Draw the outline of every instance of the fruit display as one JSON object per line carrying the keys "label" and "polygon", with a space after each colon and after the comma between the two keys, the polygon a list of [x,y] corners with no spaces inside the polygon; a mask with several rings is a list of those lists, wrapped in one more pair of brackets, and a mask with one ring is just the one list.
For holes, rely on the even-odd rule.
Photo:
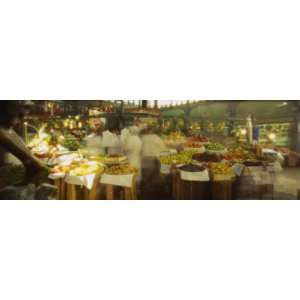
{"label": "fruit display", "polygon": [[64,141],[64,142],[63,146],[69,150],[72,151],[76,151],[78,150],[80,146],[80,142],[76,139],[72,138],[66,138]]}
{"label": "fruit display", "polygon": [[125,112],[128,113],[145,114],[158,115],[160,114],[160,110],[155,108],[151,108],[135,107],[125,107]]}
{"label": "fruit display", "polygon": [[200,162],[221,162],[222,160],[222,159],[219,155],[215,154],[203,153],[198,153],[193,155],[192,159],[197,161]]}
{"label": "fruit display", "polygon": [[188,148],[199,148],[203,147],[203,144],[200,142],[196,142],[188,141],[185,143],[185,147]]}
{"label": "fruit display", "polygon": [[104,169],[104,165],[96,161],[81,160],[81,161],[76,160],[72,162],[68,165],[59,165],[55,167],[50,170],[50,173],[55,174],[60,174],[65,175],[67,174],[73,176],[85,176],[90,174],[103,173]]}
{"label": "fruit display", "polygon": [[91,174],[98,174],[103,173],[104,169],[104,165],[102,165],[94,161],[88,161],[75,168],[70,170],[69,175],[74,176],[85,176]]}
{"label": "fruit display", "polygon": [[214,151],[224,151],[226,150],[225,146],[219,143],[211,143],[207,145],[206,146],[206,150],[209,151],[213,152]]}
{"label": "fruit display", "polygon": [[38,147],[43,143],[44,145],[46,144],[48,145],[51,139],[51,137],[47,132],[46,134],[45,129],[47,125],[43,125],[38,131],[37,133],[31,141],[27,146],[31,149],[34,149]]}
{"label": "fruit display", "polygon": [[203,166],[201,166],[193,164],[190,163],[180,167],[179,170],[187,172],[201,172],[205,170],[206,168]]}
{"label": "fruit display", "polygon": [[112,175],[126,175],[133,174],[137,173],[137,169],[134,167],[128,164],[124,164],[126,165],[122,165],[112,166],[106,169],[105,174]]}
{"label": "fruit display", "polygon": [[171,155],[160,157],[160,160],[161,164],[165,164],[169,165],[174,164],[187,164],[192,162],[192,157],[197,151],[190,150],[188,151],[184,151],[178,154]]}
{"label": "fruit display", "polygon": [[93,161],[98,161],[96,162],[102,163],[104,164],[107,157],[108,156],[102,155],[98,155],[96,156],[89,156],[89,159]]}
{"label": "fruit display", "polygon": [[229,161],[240,162],[246,161],[249,160],[255,160],[256,158],[255,154],[252,152],[242,147],[239,147],[235,148],[231,148],[228,153],[222,155],[222,158]]}
{"label": "fruit display", "polygon": [[208,137],[203,136],[199,135],[197,136],[193,136],[188,138],[188,142],[197,143],[208,143],[209,141]]}
{"label": "fruit display", "polygon": [[228,175],[232,174],[232,169],[230,165],[225,163],[215,163],[211,165],[211,170],[214,175]]}
{"label": "fruit display", "polygon": [[186,138],[181,132],[177,131],[176,131],[167,136],[163,137],[163,139],[167,145],[172,144],[184,144],[186,142]]}
{"label": "fruit display", "polygon": [[105,156],[104,163],[107,164],[118,164],[126,162],[127,160],[126,156],[118,155],[110,155],[106,157]]}

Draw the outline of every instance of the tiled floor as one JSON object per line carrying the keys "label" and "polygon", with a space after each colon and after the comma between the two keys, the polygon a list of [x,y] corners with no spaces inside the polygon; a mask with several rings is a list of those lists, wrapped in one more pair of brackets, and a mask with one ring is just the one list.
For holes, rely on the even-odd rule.
{"label": "tiled floor", "polygon": [[274,189],[275,187],[275,199],[283,199],[290,200],[297,199],[297,190],[300,189],[300,168],[287,168],[289,169],[285,169],[280,173],[275,176]]}

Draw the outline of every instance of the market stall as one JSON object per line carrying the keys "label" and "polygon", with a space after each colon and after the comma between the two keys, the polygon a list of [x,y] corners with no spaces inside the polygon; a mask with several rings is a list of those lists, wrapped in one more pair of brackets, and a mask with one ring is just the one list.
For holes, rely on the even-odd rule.
{"label": "market stall", "polygon": [[[84,200],[149,199],[148,192],[153,191],[157,199],[252,199],[274,198],[274,178],[287,167],[299,168],[300,156],[298,151],[289,146],[289,134],[293,123],[289,109],[292,104],[285,105],[281,115],[277,102],[272,112],[276,119],[271,120],[271,113],[267,113],[265,119],[262,112],[256,114],[259,121],[259,140],[250,145],[247,136],[249,132],[245,118],[247,112],[244,100],[227,106],[224,101],[220,103],[210,102],[195,102],[166,107],[161,107],[155,102],[149,107],[143,101],[97,101],[70,101],[34,101],[29,105],[34,113],[25,115],[20,132],[33,157],[40,160],[48,170],[48,175],[42,181],[57,188],[56,198],[61,200],[86,199]],[[151,134],[161,140],[162,150],[153,157],[147,157],[148,161],[158,166],[158,173],[154,172],[146,181],[142,179],[143,171],[130,164],[124,145],[131,125],[137,127],[136,134],[142,141],[144,134],[149,134],[148,129],[151,128]],[[24,180],[24,169],[21,165],[11,166],[0,166],[0,189],[12,185],[20,185]],[[103,151],[91,151],[88,136],[94,137],[93,147],[102,147]],[[100,123],[103,128],[96,134],[95,129]],[[271,104],[259,103],[264,109]]]}

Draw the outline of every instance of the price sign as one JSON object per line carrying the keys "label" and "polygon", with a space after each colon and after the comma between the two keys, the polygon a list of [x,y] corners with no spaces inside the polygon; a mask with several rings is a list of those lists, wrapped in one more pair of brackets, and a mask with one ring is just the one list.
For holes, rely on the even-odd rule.
{"label": "price sign", "polygon": [[165,164],[161,164],[161,167],[160,172],[163,174],[170,174],[171,172],[171,165]]}
{"label": "price sign", "polygon": [[181,178],[182,180],[191,181],[201,181],[203,182],[208,181],[210,180],[208,171],[207,169],[201,172],[192,172],[180,171]]}
{"label": "price sign", "polygon": [[133,174],[125,175],[115,175],[103,174],[100,181],[102,184],[106,184],[119,186],[126,187],[132,187],[133,181]]}

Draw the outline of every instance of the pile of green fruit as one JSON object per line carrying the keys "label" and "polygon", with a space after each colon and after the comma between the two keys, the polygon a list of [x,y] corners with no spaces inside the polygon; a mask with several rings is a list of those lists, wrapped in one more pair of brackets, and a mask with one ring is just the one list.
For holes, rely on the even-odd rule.
{"label": "pile of green fruit", "polygon": [[225,150],[225,146],[219,143],[211,143],[207,145],[206,146],[206,150],[209,151],[221,151]]}
{"label": "pile of green fruit", "polygon": [[191,163],[193,159],[192,158],[197,152],[198,154],[197,150],[186,150],[188,151],[183,151],[177,154],[174,154],[166,156],[162,156],[160,159],[161,164],[168,164],[166,165],[175,164],[187,164]]}
{"label": "pile of green fruit", "polygon": [[69,150],[70,151],[77,151],[80,147],[80,142],[77,140],[73,138],[74,139],[70,139],[69,138],[65,139],[63,146]]}

